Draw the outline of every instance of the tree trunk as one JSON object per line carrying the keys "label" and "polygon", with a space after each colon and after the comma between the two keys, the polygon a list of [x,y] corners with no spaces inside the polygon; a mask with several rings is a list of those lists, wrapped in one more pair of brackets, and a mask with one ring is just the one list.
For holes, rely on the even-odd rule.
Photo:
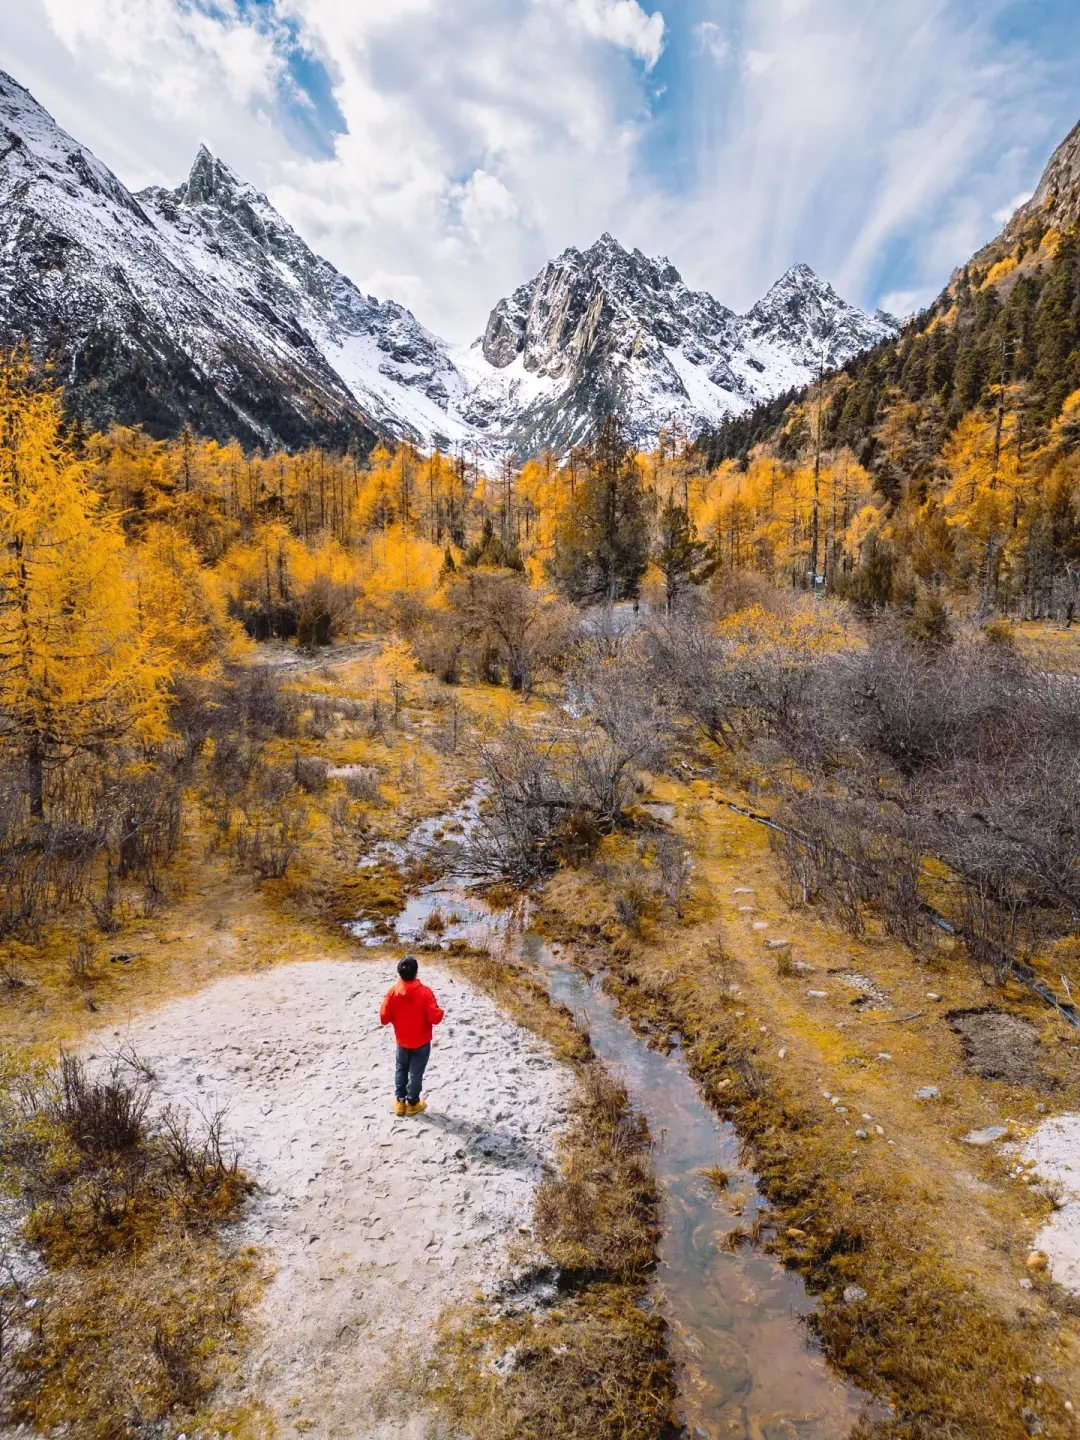
{"label": "tree trunk", "polygon": [[35,735],[31,740],[27,755],[28,783],[31,816],[35,818],[44,818],[44,753],[39,737]]}

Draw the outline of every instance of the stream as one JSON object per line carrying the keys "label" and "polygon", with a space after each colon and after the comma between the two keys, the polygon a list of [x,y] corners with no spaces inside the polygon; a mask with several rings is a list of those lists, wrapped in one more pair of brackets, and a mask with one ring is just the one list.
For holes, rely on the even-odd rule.
{"label": "stream", "polygon": [[[870,1406],[868,1398],[839,1379],[813,1345],[803,1318],[814,1308],[799,1276],[747,1242],[732,1253],[723,1240],[737,1225],[747,1229],[769,1208],[741,1157],[741,1145],[732,1125],[717,1118],[700,1097],[677,1044],[667,1056],[649,1047],[617,1012],[600,979],[591,979],[573,964],[571,952],[490,909],[468,884],[446,879],[412,894],[395,922],[395,936],[402,944],[441,948],[458,939],[497,952],[506,947],[547,976],[552,997],[566,1005],[588,1031],[596,1054],[626,1083],[632,1104],[645,1115],[655,1143],[654,1162],[664,1199],[661,1242],[653,1299],[669,1326],[680,1382],[680,1417],[689,1435],[715,1440],[843,1440]],[[703,1173],[716,1167],[729,1177],[722,1191]],[[363,921],[354,926],[358,938],[374,940]],[[478,802],[474,796],[461,816],[466,825]],[[429,840],[433,823],[426,821],[418,840]]]}

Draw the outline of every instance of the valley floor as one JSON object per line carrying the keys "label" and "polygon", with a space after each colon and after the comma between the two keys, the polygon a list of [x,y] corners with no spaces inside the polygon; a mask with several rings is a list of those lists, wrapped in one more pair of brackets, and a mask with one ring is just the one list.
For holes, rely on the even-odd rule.
{"label": "valley floor", "polygon": [[[1038,1185],[1037,1169],[1022,1163],[1050,1120],[1080,1111],[1080,1037],[1023,990],[988,990],[958,955],[920,967],[894,942],[873,932],[854,940],[818,911],[789,907],[764,828],[728,808],[744,798],[736,779],[691,759],[669,777],[650,780],[636,819],[641,831],[674,830],[689,845],[696,869],[683,918],[628,931],[615,915],[612,876],[633,848],[628,834],[605,840],[598,866],[560,872],[539,899],[539,920],[608,985],[631,1020],[662,1049],[676,1032],[706,1099],[740,1129],[772,1207],[770,1220],[742,1243],[771,1245],[820,1297],[813,1326],[828,1357],[883,1407],[864,1431],[914,1440],[1073,1437],[1080,1396],[1080,1300],[1030,1257],[1067,1193]],[[449,954],[429,967],[449,1016],[432,1059],[429,1117],[399,1122],[390,1114],[390,1047],[373,1014],[391,975],[391,949],[362,949],[339,924],[369,903],[394,910],[400,878],[374,871],[361,884],[321,819],[302,862],[288,880],[257,886],[193,838],[174,871],[169,908],[150,920],[133,916],[109,945],[87,993],[66,981],[59,949],[21,957],[30,983],[3,996],[0,1037],[9,1054],[49,1056],[59,1043],[99,1050],[131,1041],[156,1072],[164,1095],[192,1104],[225,1101],[245,1166],[260,1185],[236,1239],[260,1246],[271,1270],[246,1353],[223,1383],[221,1416],[243,1414],[229,1433],[252,1436],[266,1405],[282,1433],[405,1435],[390,1415],[365,1432],[351,1418],[369,1411],[400,1353],[401,1330],[424,1345],[439,1311],[531,1255],[530,1196],[574,1102],[561,1050],[518,1026],[468,982],[468,964]],[[304,746],[338,766],[377,762],[393,804],[373,815],[380,836],[398,840],[425,814],[445,814],[468,780],[466,760],[432,743],[446,719],[426,695],[379,741],[336,736]],[[363,694],[364,655],[354,652],[312,682],[337,695]],[[497,690],[457,689],[475,724],[518,704]],[[1020,1029],[979,1029],[988,1010],[1006,1012]],[[795,1420],[767,1440],[799,1434]]]}
{"label": "valley floor", "polygon": [[443,968],[425,965],[422,972],[448,1013],[436,1036],[426,1082],[428,1111],[402,1120],[392,1114],[393,1041],[378,1020],[378,1004],[394,976],[392,960],[384,956],[362,961],[318,961],[235,975],[141,1017],[115,1039],[132,1047],[157,1078],[159,1100],[196,1112],[226,1107],[228,1129],[258,1190],[239,1229],[238,1242],[260,1246],[274,1270],[255,1321],[258,1337],[245,1377],[281,1427],[328,1440],[415,1433],[386,1418],[370,1418],[372,1397],[396,1360],[426,1361],[441,1307],[490,1289],[505,1270],[511,1245],[522,1265],[530,1250],[532,1196],[541,1173],[554,1164],[554,1136],[566,1119],[571,1077],[541,1044],[500,1013],[493,1002]]}

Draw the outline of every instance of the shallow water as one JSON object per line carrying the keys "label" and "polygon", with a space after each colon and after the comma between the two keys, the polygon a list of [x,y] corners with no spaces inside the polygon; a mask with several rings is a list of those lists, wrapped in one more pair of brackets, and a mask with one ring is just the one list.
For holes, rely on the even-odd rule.
{"label": "shallow water", "polygon": [[[548,975],[552,996],[567,1006],[589,1030],[594,1050],[610,1069],[624,1077],[633,1105],[645,1114],[655,1142],[655,1166],[664,1197],[663,1229],[654,1299],[671,1328],[680,1374],[680,1409],[689,1433],[714,1440],[843,1440],[867,1405],[864,1397],[837,1378],[813,1347],[802,1319],[814,1306],[799,1277],[759,1250],[744,1244],[735,1254],[723,1248],[723,1240],[736,1225],[748,1230],[767,1207],[756,1186],[754,1174],[740,1163],[740,1144],[732,1126],[718,1119],[700,1097],[678,1047],[666,1056],[648,1047],[616,1009],[600,983],[573,966],[571,954],[530,931],[517,929],[507,913],[494,914],[469,887],[444,881],[414,894],[396,921],[397,938],[407,944],[447,944],[456,938],[497,951],[509,943],[526,960]],[[702,1173],[718,1166],[729,1178],[722,1192]]]}

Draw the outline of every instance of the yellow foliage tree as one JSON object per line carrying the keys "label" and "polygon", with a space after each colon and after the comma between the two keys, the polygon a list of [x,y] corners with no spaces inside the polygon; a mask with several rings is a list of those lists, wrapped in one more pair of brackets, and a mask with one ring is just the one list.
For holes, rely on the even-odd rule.
{"label": "yellow foliage tree", "polygon": [[62,433],[59,391],[41,384],[24,354],[0,358],[0,752],[25,763],[32,814],[44,814],[46,769],[76,754],[129,738],[147,742],[165,733],[164,668],[146,631],[140,627],[134,587],[125,572],[123,531],[90,487],[85,468]]}
{"label": "yellow foliage tree", "polygon": [[130,569],[135,583],[140,626],[153,651],[163,658],[172,670],[185,670],[205,674],[217,668],[223,661],[237,660],[250,645],[240,624],[229,617],[219,578],[202,565],[193,545],[169,525],[154,525],[144,543],[135,548]]}

